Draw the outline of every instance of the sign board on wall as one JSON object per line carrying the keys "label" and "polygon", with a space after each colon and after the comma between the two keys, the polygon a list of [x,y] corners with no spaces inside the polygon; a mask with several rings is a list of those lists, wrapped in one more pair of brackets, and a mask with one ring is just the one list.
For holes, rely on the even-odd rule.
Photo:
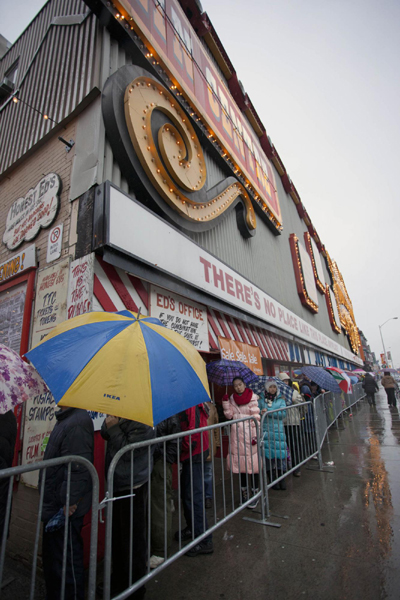
{"label": "sign board on wall", "polygon": [[61,257],[62,245],[63,224],[60,224],[50,230],[48,238],[47,253],[47,263],[51,262]]}
{"label": "sign board on wall", "polygon": [[30,268],[36,266],[36,255],[35,246],[34,244],[8,259],[4,262],[0,264],[0,284],[12,277],[20,274]]}
{"label": "sign board on wall", "polygon": [[209,351],[207,312],[205,307],[192,301],[155,286],[151,286],[150,305],[150,315],[159,319],[167,328],[179,333],[194,345],[197,350],[202,351]]}
{"label": "sign board on wall", "polygon": [[[110,185],[108,193],[106,229],[107,244],[128,254],[205,292],[224,301],[240,310],[242,310],[316,345],[354,362],[362,364],[361,359],[295,314],[242,276],[138,203]],[[135,223],[135,235],[132,235],[132,223]],[[163,247],[163,253],[158,249]]]}
{"label": "sign board on wall", "polygon": [[186,93],[194,107],[212,129],[212,133],[246,176],[265,205],[273,214],[280,225],[281,213],[272,166],[262,148],[258,137],[239,108],[214,63],[204,48],[180,5],[178,0],[165,0],[157,3],[140,0],[120,0],[120,4],[125,8],[131,20],[132,26],[145,36],[157,53],[157,58],[171,74],[173,78]]}
{"label": "sign board on wall", "polygon": [[6,345],[19,354],[20,350],[21,337],[27,284],[25,282],[0,293],[0,342]]}
{"label": "sign board on wall", "polygon": [[71,263],[70,268],[68,289],[67,310],[67,318],[69,319],[92,310],[93,296],[94,268],[94,252],[76,260]]}
{"label": "sign board on wall", "polygon": [[18,199],[13,203],[7,215],[5,231],[3,235],[3,242],[11,250],[17,248],[24,240],[29,241],[35,238],[38,234],[41,228],[46,228],[53,222],[56,216],[59,204],[59,200],[58,196],[61,186],[61,182],[59,176],[54,173],[50,173],[43,177],[35,187],[30,189],[25,196]]}
{"label": "sign board on wall", "polygon": [[[66,319],[67,294],[69,258],[39,272],[37,281],[31,347],[35,346],[58,324]],[[22,464],[28,464],[42,460],[48,438],[55,424],[54,411],[56,407],[51,394],[38,396],[26,402],[25,422],[22,457]],[[38,472],[24,473],[22,479],[24,483],[36,487],[38,480]]]}
{"label": "sign board on wall", "polygon": [[263,375],[262,362],[259,348],[238,341],[232,340],[218,336],[218,340],[221,351],[221,358],[234,361],[239,361],[243,363],[257,375]]}

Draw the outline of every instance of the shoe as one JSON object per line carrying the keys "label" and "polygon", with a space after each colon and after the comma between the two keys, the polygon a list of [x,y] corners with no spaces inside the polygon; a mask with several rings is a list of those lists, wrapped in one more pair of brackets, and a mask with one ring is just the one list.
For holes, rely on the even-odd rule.
{"label": "shoe", "polygon": [[280,482],[276,483],[276,484],[272,486],[272,489],[276,490],[280,490],[281,489],[280,486]]}
{"label": "shoe", "polygon": [[[185,541],[191,539],[192,539],[192,532],[190,528],[186,526],[186,527],[181,530],[180,535],[181,533],[180,537],[181,541]],[[175,540],[179,541],[179,531],[180,530],[176,531],[174,536]]]}
{"label": "shoe", "polygon": [[301,471],[299,470],[297,470],[293,472],[293,476],[296,477],[300,477],[301,475]]}
{"label": "shoe", "polygon": [[207,541],[203,541],[198,544],[186,553],[186,556],[190,557],[194,557],[199,555],[202,554],[210,554],[214,551],[212,539]]}
{"label": "shoe", "polygon": [[205,501],[205,508],[208,509],[212,508],[212,498],[206,498]]}
{"label": "shoe", "polygon": [[165,559],[162,557],[154,555],[153,554],[150,558],[149,565],[150,565],[150,569],[154,569],[156,568],[163,563]]}
{"label": "shoe", "polygon": [[[247,509],[254,509],[258,506],[259,500],[259,498],[253,498],[249,505],[248,503]],[[260,489],[253,489],[252,491],[254,496],[255,495],[258,494],[259,490]]]}
{"label": "shoe", "polygon": [[241,490],[241,503],[244,504],[248,499],[248,492],[247,487],[242,487]]}
{"label": "shoe", "polygon": [[285,478],[283,479],[279,482],[280,484],[280,490],[286,491],[285,490],[287,489],[286,480]]}

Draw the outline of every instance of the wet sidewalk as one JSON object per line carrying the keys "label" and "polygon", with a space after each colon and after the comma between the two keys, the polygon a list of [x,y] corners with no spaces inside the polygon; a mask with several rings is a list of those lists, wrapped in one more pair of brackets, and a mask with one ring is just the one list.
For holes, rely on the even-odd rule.
{"label": "wet sidewalk", "polygon": [[[241,517],[252,512],[247,510],[214,533],[214,554],[193,558],[183,557],[147,584],[146,600],[214,600],[222,598],[232,600],[280,599],[369,600],[387,599],[396,600],[400,599],[400,423],[398,410],[388,408],[385,392],[381,389],[374,408],[362,400],[351,417],[345,415],[337,430],[333,427],[329,434],[329,444],[325,442],[323,449],[324,462],[335,462],[325,473],[303,467],[301,478],[288,477],[288,491],[270,491],[270,512],[285,518],[271,516],[270,520],[281,524],[281,528],[275,529],[246,521]],[[311,461],[313,469],[318,464]]]}

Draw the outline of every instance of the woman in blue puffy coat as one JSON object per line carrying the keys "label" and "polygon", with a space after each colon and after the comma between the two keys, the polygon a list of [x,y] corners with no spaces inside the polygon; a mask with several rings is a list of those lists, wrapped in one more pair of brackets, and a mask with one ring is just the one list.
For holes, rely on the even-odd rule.
{"label": "woman in blue puffy coat", "polygon": [[[283,421],[286,416],[286,404],[284,398],[279,394],[277,386],[274,381],[267,381],[265,386],[266,392],[264,398],[262,395],[259,401],[259,407],[262,414],[272,412],[264,418],[263,426],[264,442],[264,448],[266,460],[266,470],[270,481],[278,479],[287,469],[287,445]],[[272,487],[275,489],[286,490],[286,480],[283,479]]]}

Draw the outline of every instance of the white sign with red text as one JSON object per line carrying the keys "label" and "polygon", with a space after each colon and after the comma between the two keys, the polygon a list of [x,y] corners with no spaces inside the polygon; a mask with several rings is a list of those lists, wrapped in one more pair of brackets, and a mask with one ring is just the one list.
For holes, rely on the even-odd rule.
{"label": "white sign with red text", "polygon": [[151,285],[150,307],[151,305],[150,314],[160,320],[164,326],[179,333],[194,345],[197,350],[202,351],[209,351],[207,316],[207,312],[205,307],[185,298],[162,289]]}
{"label": "white sign with red text", "polygon": [[41,228],[47,228],[54,220],[57,213],[59,202],[58,196],[61,186],[61,182],[59,176],[54,173],[50,173],[43,177],[35,187],[30,189],[25,196],[18,199],[13,203],[7,215],[5,231],[3,235],[3,242],[11,250],[17,248],[24,240],[29,241],[35,238],[38,234]]}
{"label": "white sign with red text", "polygon": [[[305,321],[232,269],[134,200],[113,187],[110,187],[108,230],[108,244],[166,273],[173,275],[177,278],[258,318],[315,345],[361,365],[361,359],[332,339]],[[132,235],[132,223],[136,225]]]}
{"label": "white sign with red text", "polygon": [[69,279],[67,307],[67,319],[69,319],[92,310],[93,296],[94,266],[94,254],[92,253],[76,260],[71,263]]}

